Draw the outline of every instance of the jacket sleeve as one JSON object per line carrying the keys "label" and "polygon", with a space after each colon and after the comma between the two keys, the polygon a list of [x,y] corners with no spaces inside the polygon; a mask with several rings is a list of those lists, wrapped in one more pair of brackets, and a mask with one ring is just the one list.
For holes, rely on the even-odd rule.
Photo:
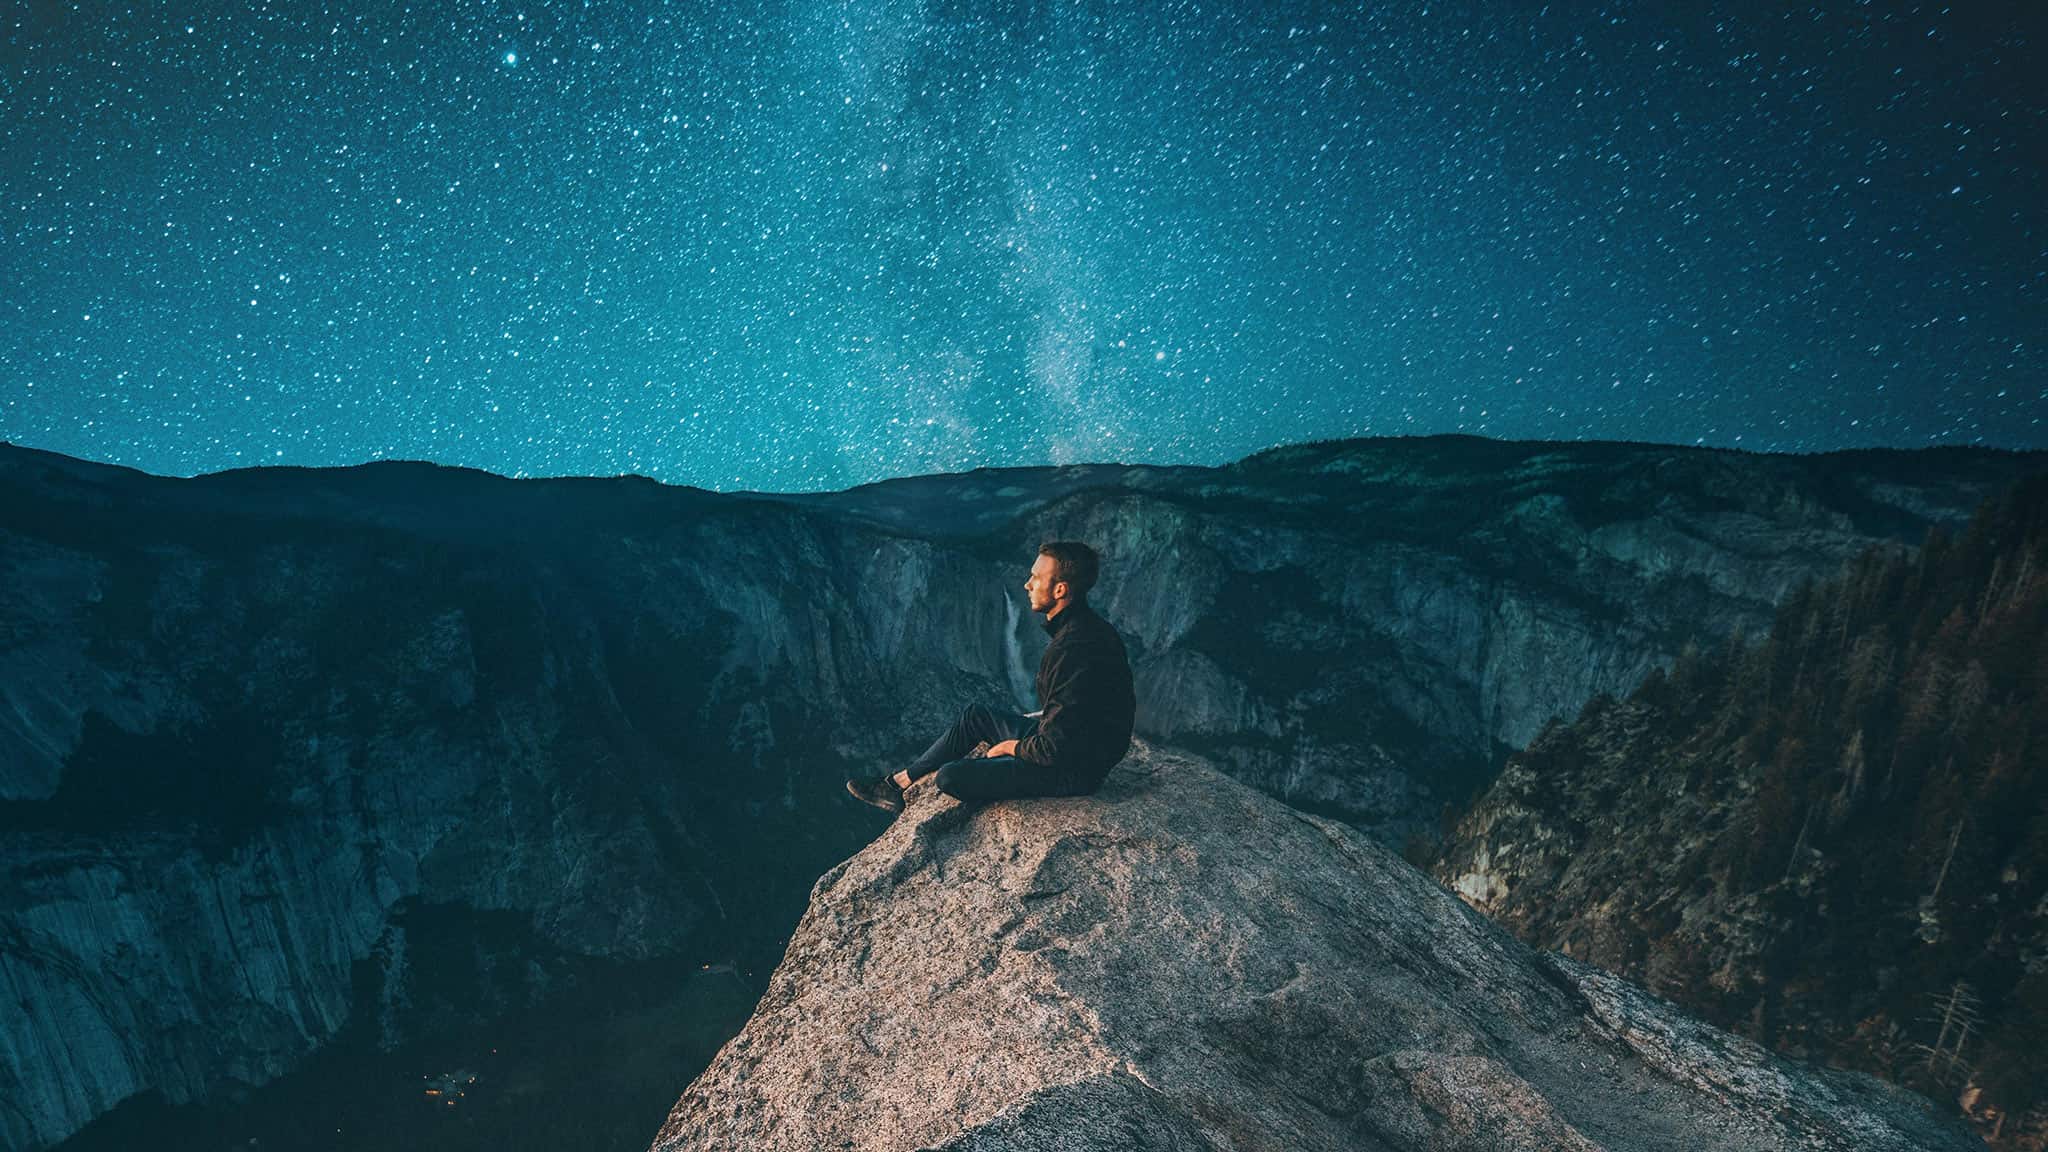
{"label": "jacket sleeve", "polygon": [[1085,739],[1084,730],[1089,709],[1105,702],[1114,686],[1109,682],[1108,660],[1091,646],[1068,650],[1054,666],[1036,731],[1020,741],[1014,753],[1017,758],[1053,768],[1064,767],[1077,745]]}

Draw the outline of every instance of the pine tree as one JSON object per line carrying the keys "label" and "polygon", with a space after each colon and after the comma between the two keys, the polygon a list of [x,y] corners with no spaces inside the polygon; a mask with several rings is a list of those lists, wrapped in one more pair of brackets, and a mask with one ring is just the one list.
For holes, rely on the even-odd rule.
{"label": "pine tree", "polygon": [[1961,1054],[1971,1034],[1979,1025],[1977,995],[1967,982],[1956,979],[1945,994],[1936,998],[1934,1011],[1922,1020],[1939,1028],[1933,1045],[1918,1045],[1918,1049],[1926,1054],[1924,1070],[1944,1083],[1960,1083],[1968,1079],[1971,1069]]}

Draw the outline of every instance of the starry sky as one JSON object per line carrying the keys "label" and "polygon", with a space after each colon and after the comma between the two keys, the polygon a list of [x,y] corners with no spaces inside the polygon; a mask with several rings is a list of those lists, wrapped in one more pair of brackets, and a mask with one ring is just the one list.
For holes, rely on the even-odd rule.
{"label": "starry sky", "polygon": [[787,3],[527,2],[28,4],[0,9],[0,439],[176,476],[256,465],[426,459],[518,476],[633,473],[720,490],[817,490],[924,472],[1082,461],[1218,464],[1282,442],[1460,431],[1511,439],[1625,439],[1783,451],[1959,443],[2048,448],[2048,82],[2040,3],[1623,4],[794,0]]}

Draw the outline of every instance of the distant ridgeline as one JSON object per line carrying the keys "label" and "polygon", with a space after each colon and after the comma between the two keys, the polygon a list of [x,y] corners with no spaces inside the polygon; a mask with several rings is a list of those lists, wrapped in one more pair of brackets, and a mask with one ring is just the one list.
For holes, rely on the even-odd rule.
{"label": "distant ridgeline", "polygon": [[1782,603],[1766,639],[1751,647],[1739,633],[1706,652],[1689,646],[1668,672],[1655,671],[1625,700],[1595,697],[1572,723],[1549,724],[1459,821],[1434,866],[1439,879],[1529,941],[1610,969],[1778,1049],[1878,1073],[1964,1108],[1995,1145],[2034,1148],[2048,1141],[2048,605],[2048,473],[2027,478],[1985,503],[1959,533],[1932,528],[1919,551],[1874,547],[1827,584],[1808,581]]}

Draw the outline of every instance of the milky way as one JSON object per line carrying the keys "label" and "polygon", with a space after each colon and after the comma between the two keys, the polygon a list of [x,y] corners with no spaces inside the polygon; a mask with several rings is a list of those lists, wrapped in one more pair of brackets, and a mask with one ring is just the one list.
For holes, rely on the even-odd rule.
{"label": "milky way", "polygon": [[1506,438],[1627,439],[1784,451],[1953,443],[2048,447],[2047,88],[2039,5],[1836,4],[1757,17],[1772,6],[1390,5],[852,2],[776,6],[506,3],[76,7],[33,2],[0,22],[0,439],[168,474],[413,457],[519,475],[636,473],[710,488],[803,490],[972,466],[1106,461],[1216,464],[1283,441],[1459,431]]}

